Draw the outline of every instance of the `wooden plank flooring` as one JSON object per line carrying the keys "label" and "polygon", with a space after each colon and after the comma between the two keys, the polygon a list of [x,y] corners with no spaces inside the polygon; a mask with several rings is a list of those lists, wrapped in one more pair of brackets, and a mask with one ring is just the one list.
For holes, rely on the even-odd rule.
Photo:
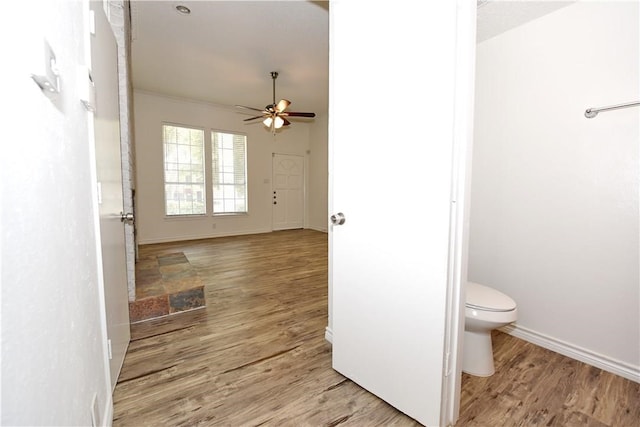
{"label": "wooden plank flooring", "polygon": [[[331,369],[331,346],[323,338],[327,322],[327,234],[310,230],[292,230],[264,234],[141,246],[141,254],[183,251],[204,282],[207,308],[132,325],[132,339],[114,395],[114,426],[420,426],[416,422]],[[495,333],[494,340],[497,373],[488,379],[463,375],[460,421],[455,426],[592,426],[631,427],[640,426],[640,385],[501,333]]]}
{"label": "wooden plank flooring", "polygon": [[461,403],[461,414],[457,426],[549,426],[640,427],[640,384],[631,381],[494,330],[493,337],[496,372],[491,378],[473,377],[463,373]]}

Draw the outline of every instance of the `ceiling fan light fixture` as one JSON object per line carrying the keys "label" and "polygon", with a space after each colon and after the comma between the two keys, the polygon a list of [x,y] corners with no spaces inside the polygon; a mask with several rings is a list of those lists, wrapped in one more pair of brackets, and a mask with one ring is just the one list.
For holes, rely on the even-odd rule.
{"label": "ceiling fan light fixture", "polygon": [[279,129],[283,126],[284,122],[284,120],[282,117],[278,116],[276,116],[274,120],[274,127],[275,129]]}
{"label": "ceiling fan light fixture", "polygon": [[264,109],[259,109],[240,105],[236,105],[236,107],[258,112],[262,114],[249,118],[243,120],[246,121],[251,121],[262,118],[265,119],[261,122],[275,134],[275,130],[291,124],[287,119],[287,117],[315,117],[315,113],[303,112],[285,112],[285,111],[291,103],[288,99],[281,99],[277,104],[275,100],[275,81],[278,76],[278,72],[274,71],[271,74],[273,85],[273,102],[265,107]]}

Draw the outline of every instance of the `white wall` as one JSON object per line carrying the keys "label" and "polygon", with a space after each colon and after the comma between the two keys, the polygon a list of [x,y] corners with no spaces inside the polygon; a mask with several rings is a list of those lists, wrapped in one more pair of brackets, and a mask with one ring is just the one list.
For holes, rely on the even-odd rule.
{"label": "white wall", "polygon": [[584,109],[638,100],[640,92],[639,2],[589,2],[576,3],[477,45],[476,119],[472,187],[469,279],[492,286],[512,296],[519,305],[519,317],[514,334],[640,382],[639,207],[638,203],[640,110],[636,108],[603,113],[593,119],[584,118]]}
{"label": "white wall", "polygon": [[[136,162],[137,230],[140,244],[231,235],[271,232],[272,228],[272,195],[271,178],[273,153],[305,156],[305,227],[317,228],[319,213],[323,208],[316,200],[316,192],[322,191],[316,175],[326,162],[326,148],[323,153],[322,130],[316,126],[312,146],[311,123],[296,122],[273,136],[260,122],[249,124],[242,121],[249,115],[239,113],[234,107],[217,105],[189,100],[172,98],[135,90],[134,99]],[[207,131],[213,129],[246,134],[248,138],[248,167],[249,211],[248,215],[216,216],[208,215],[196,218],[169,218],[164,215],[163,162],[161,128],[163,122],[188,125],[203,128]],[[326,215],[326,191],[319,196],[325,198],[323,214]]]}
{"label": "white wall", "polygon": [[[84,37],[83,2],[47,0],[28,4],[33,13],[15,14],[2,28],[2,47],[5,58],[11,58],[2,71],[6,85],[0,101],[4,114],[8,114],[0,157],[1,230],[0,237],[2,302],[1,339],[2,396],[0,425],[91,425],[91,399],[97,393],[101,422],[109,422],[112,409],[110,389],[101,322],[99,290],[94,184],[95,176],[89,141],[88,115],[81,105],[77,85],[80,78],[78,66],[84,62]],[[56,102],[50,102],[29,76],[44,62],[43,37],[47,39],[56,55],[61,75],[61,94]]]}

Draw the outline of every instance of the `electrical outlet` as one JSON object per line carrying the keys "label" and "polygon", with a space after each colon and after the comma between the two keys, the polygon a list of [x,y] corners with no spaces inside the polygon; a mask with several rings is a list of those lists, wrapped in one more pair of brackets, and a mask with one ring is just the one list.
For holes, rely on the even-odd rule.
{"label": "electrical outlet", "polygon": [[212,229],[216,229],[216,223],[213,223],[212,225]]}
{"label": "electrical outlet", "polygon": [[97,393],[94,393],[92,398],[90,411],[91,409],[91,419],[92,427],[98,427],[100,424],[100,419],[99,408],[98,404]]}

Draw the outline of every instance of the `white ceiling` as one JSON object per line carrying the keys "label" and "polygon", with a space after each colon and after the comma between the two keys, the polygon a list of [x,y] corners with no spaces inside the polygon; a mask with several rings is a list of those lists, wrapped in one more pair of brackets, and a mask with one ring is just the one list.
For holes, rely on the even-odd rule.
{"label": "white ceiling", "polygon": [[[326,112],[328,108],[328,32],[329,18],[327,1],[139,1],[132,1],[132,67],[133,87],[137,89],[225,105],[243,105],[262,108],[273,101],[271,70],[280,72],[276,83],[276,100],[286,98],[292,102],[289,111]],[[174,9],[179,3],[191,9],[190,15],[182,15]]]}
{"label": "white ceiling", "polygon": [[[261,108],[272,102],[271,70],[280,72],[276,84],[276,100],[286,98],[293,102],[288,110],[322,113],[328,110],[329,1],[241,1],[168,0],[163,1],[133,0],[131,4],[132,24],[132,72],[134,89],[231,106],[237,104]],[[482,41],[572,3],[567,1],[511,1],[492,0],[478,2],[478,40]],[[192,9],[190,15],[182,15],[174,9],[179,3]]]}

